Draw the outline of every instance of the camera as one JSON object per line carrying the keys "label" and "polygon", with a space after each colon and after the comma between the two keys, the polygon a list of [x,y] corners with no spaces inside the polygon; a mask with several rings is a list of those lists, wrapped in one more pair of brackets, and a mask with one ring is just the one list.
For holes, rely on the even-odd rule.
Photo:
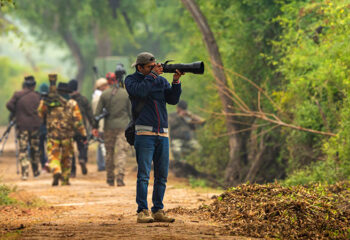
{"label": "camera", "polygon": [[118,82],[119,83],[120,83],[123,88],[124,83],[123,79],[125,74],[126,74],[126,71],[123,64],[122,63],[118,63],[116,66],[115,75]]}
{"label": "camera", "polygon": [[106,108],[103,108],[102,111],[103,112],[99,115],[95,116],[95,121],[98,122],[102,119],[108,116],[109,114],[109,113]]}
{"label": "camera", "polygon": [[181,72],[187,72],[197,74],[203,74],[204,72],[204,63],[201,61],[194,62],[190,63],[169,64],[167,63],[172,61],[173,60],[169,60],[164,63],[161,64],[163,68],[163,72],[166,73],[176,73],[176,69],[177,69]]}

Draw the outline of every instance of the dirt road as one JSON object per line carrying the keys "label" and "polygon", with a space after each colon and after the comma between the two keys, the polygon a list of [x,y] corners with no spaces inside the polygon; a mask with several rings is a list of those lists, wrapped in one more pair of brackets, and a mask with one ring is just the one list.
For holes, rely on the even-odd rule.
{"label": "dirt road", "polygon": [[[51,174],[43,174],[35,179],[31,176],[28,181],[21,181],[20,176],[16,174],[15,155],[13,141],[10,139],[5,152],[0,158],[0,178],[3,183],[17,187],[16,197],[26,200],[30,194],[46,201],[43,206],[26,210],[21,210],[3,207],[0,212],[0,227],[4,228],[1,235],[2,239],[60,239],[64,238],[75,239],[242,239],[240,238],[220,235],[219,231],[221,227],[213,223],[200,221],[197,216],[183,216],[171,214],[176,218],[175,224],[162,223],[136,224],[136,205],[135,200],[136,178],[135,161],[132,157],[128,160],[125,187],[109,187],[105,182],[105,172],[97,172],[96,164],[90,163],[88,167],[89,172],[87,176],[82,175],[78,166],[77,178],[71,179],[71,186],[51,187],[52,178]],[[204,203],[210,203],[213,195],[219,195],[220,191],[191,189],[185,179],[176,178],[170,174],[164,201],[166,209],[171,209],[179,206],[187,208],[195,208]],[[153,182],[151,181],[149,189],[149,204],[151,204],[151,195]],[[94,161],[94,154],[91,154],[90,162]]]}

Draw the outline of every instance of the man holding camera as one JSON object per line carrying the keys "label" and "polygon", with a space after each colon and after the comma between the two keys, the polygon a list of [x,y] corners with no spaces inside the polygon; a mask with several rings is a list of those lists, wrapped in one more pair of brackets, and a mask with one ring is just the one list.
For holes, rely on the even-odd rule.
{"label": "man holding camera", "polygon": [[[104,117],[104,139],[106,150],[106,162],[107,184],[110,186],[114,186],[116,180],[117,186],[124,186],[125,165],[127,156],[128,145],[124,137],[124,130],[131,117],[131,107],[128,95],[125,89],[121,88],[114,74],[108,74],[115,77],[106,80],[111,84],[110,88],[104,91],[100,97],[95,113],[95,117]],[[98,135],[98,124],[97,120],[93,130],[93,135],[97,137]],[[114,159],[115,146],[117,146],[117,150],[116,165]],[[117,173],[115,176],[115,168],[117,168]],[[106,113],[101,116],[104,111]]]}
{"label": "man holding camera", "polygon": [[[136,152],[137,164],[138,164],[136,201],[138,205],[137,214],[138,212],[137,223],[147,223],[155,221],[166,222],[174,222],[176,219],[166,216],[163,210],[163,199],[165,192],[168,173],[169,161],[168,117],[166,107],[166,103],[174,105],[178,103],[181,93],[181,88],[180,77],[184,74],[177,70],[173,77],[172,85],[171,86],[165,78],[159,75],[163,73],[163,68],[161,64],[155,62],[155,58],[151,53],[143,52],[138,55],[136,61],[133,65],[136,69],[135,73],[126,77],[125,85],[130,97],[132,104],[133,113],[139,112],[137,119],[135,121],[135,127],[136,133],[134,145]],[[152,211],[151,217],[148,210],[147,198],[148,186],[152,162],[153,161],[154,167],[154,184],[152,200],[153,204]]]}

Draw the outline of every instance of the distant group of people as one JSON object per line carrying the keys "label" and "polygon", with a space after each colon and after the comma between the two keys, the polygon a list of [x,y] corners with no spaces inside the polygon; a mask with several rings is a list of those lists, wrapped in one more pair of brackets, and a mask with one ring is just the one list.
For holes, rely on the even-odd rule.
{"label": "distant group of people", "polygon": [[[144,52],[138,55],[134,64],[135,72],[125,78],[125,90],[122,79],[114,73],[108,73],[105,78],[101,78],[96,81],[91,104],[86,97],[82,96],[78,90],[78,82],[73,79],[67,83],[59,82],[56,88],[57,74],[49,74],[50,87],[46,83],[40,86],[40,93],[35,91],[36,82],[33,76],[25,77],[22,90],[16,92],[6,105],[16,122],[16,134],[19,144],[19,160],[21,167],[22,180],[27,180],[29,175],[29,168],[31,164],[34,177],[38,177],[40,173],[40,161],[42,171],[50,171],[53,175],[52,186],[65,185],[70,185],[69,179],[76,176],[76,163],[73,144],[75,141],[78,151],[78,162],[84,175],[88,173],[87,165],[88,157],[88,142],[92,137],[99,141],[96,159],[98,171],[106,171],[106,181],[109,186],[124,186],[125,167],[129,145],[125,138],[125,128],[132,123],[135,130],[133,144],[135,149],[138,168],[136,196],[138,218],[136,222],[145,223],[156,221],[172,222],[176,219],[167,216],[163,210],[163,198],[165,193],[169,164],[169,132],[171,140],[171,147],[175,161],[181,161],[189,152],[201,148],[194,138],[193,131],[196,127],[206,123],[203,119],[187,111],[187,102],[180,101],[181,89],[180,77],[185,74],[177,70],[170,85],[162,75],[163,71],[162,65],[157,63],[152,53]],[[154,184],[152,201],[151,216],[148,210],[147,195],[152,161],[154,169]],[[166,104],[177,105],[177,112],[169,116],[169,131]],[[115,147],[118,151],[115,157]]]}

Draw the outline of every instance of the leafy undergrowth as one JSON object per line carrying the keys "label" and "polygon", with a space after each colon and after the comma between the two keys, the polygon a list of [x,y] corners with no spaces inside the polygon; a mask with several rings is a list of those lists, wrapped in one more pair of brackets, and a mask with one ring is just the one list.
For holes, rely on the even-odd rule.
{"label": "leafy undergrowth", "polygon": [[3,205],[8,205],[13,204],[17,201],[9,196],[10,193],[15,191],[8,186],[0,183],[0,206]]}
{"label": "leafy undergrowth", "polygon": [[319,185],[284,187],[276,183],[267,185],[249,184],[245,184],[228,190],[217,198],[209,205],[203,205],[197,209],[188,210],[190,209],[177,208],[170,210],[170,212],[195,215],[204,220],[209,219],[225,224],[225,233],[230,233],[230,235],[252,237],[268,239],[350,239],[350,182],[343,182],[332,185]]}

